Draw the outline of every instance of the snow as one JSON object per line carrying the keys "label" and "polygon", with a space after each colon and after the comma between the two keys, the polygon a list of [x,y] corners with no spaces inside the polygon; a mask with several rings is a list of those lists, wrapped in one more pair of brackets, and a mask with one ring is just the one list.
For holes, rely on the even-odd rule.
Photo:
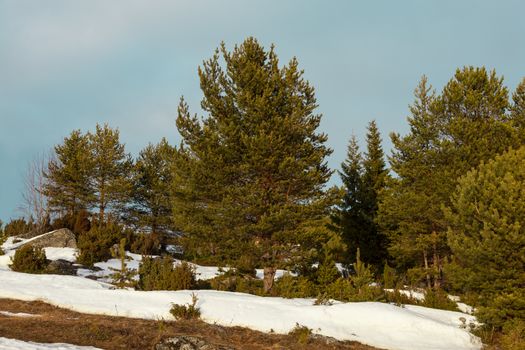
{"label": "snow", "polygon": [[21,318],[30,317],[39,317],[41,316],[36,314],[20,313],[14,313],[7,311],[0,311],[0,315],[1,315],[9,317],[23,317]]}
{"label": "snow", "polygon": [[352,340],[382,348],[396,350],[414,350],[418,349],[441,350],[455,349],[460,350],[482,349],[480,340],[461,327],[463,317],[467,324],[475,321],[474,317],[466,314],[414,306],[401,307],[378,302],[346,303],[336,302],[332,305],[313,305],[313,299],[287,299],[271,297],[261,297],[247,294],[206,290],[194,291],[139,291],[112,289],[111,285],[75,276],[41,275],[23,274],[5,270],[0,272],[0,297],[27,300],[39,300],[80,312],[150,319],[173,319],[169,312],[172,303],[183,304],[190,303],[192,293],[197,294],[199,307],[204,321],[225,326],[241,326],[266,332],[287,333],[298,323],[311,329],[316,333],[342,340]]}
{"label": "snow", "polygon": [[97,350],[98,348],[93,347],[79,346],[61,343],[42,343],[28,342],[0,337],[0,350],[46,350],[50,349],[59,350]]}
{"label": "snow", "polygon": [[[419,301],[423,301],[425,299],[425,295],[424,291],[406,290],[402,290],[400,289],[396,291],[408,297]],[[385,289],[385,291],[393,293],[397,290],[391,289]]]}

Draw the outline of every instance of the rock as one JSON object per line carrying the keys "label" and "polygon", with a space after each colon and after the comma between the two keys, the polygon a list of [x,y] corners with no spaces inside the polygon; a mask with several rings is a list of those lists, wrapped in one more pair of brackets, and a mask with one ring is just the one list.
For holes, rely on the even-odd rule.
{"label": "rock", "polygon": [[154,349],[157,350],[234,350],[234,348],[216,345],[214,345],[205,340],[201,338],[190,336],[175,336],[173,337],[165,338],[159,343],[155,345]]}
{"label": "rock", "polygon": [[45,273],[51,274],[68,275],[76,275],[77,269],[72,263],[66,260],[60,259],[52,261],[51,261],[46,268]]}
{"label": "rock", "polygon": [[51,247],[57,247],[61,248],[66,247],[73,248],[77,248],[76,239],[74,234],[70,230],[66,228],[62,228],[42,235],[26,243],[38,248]]}

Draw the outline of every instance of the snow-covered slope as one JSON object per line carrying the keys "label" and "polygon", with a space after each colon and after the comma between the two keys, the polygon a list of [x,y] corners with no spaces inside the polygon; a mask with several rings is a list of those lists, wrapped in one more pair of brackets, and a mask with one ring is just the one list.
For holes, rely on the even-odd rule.
{"label": "snow-covered slope", "polygon": [[96,350],[99,348],[72,345],[61,343],[42,343],[28,342],[0,337],[0,350]]}
{"label": "snow-covered slope", "polygon": [[[353,340],[370,345],[388,349],[418,350],[422,349],[435,350],[458,350],[481,349],[480,340],[458,326],[462,324],[460,317],[467,319],[467,323],[474,322],[474,317],[461,313],[412,306],[403,308],[388,304],[371,302],[359,303],[336,303],[330,306],[315,306],[312,299],[290,299],[263,297],[246,294],[204,290],[195,292],[198,297],[198,305],[205,321],[226,326],[242,326],[267,332],[272,330],[278,333],[287,333],[298,323],[310,328],[316,333],[344,340]],[[149,292],[111,289],[110,285],[75,276],[41,275],[22,274],[10,271],[0,271],[0,297],[28,300],[42,300],[55,305],[81,312],[153,319],[172,319],[169,310],[172,303],[185,304],[190,302],[192,291],[153,291]]]}

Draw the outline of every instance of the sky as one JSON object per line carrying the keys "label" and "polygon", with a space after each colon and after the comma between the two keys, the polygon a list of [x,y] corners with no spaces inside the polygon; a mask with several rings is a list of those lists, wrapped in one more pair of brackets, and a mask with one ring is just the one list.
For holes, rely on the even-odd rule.
{"label": "sky", "polygon": [[267,47],[274,43],[282,64],[296,56],[305,76],[315,88],[322,120],[320,131],[328,133],[328,144],[334,151],[328,162],[336,170],[345,157],[347,143],[352,133],[357,136],[362,145],[369,120],[375,119],[384,138],[384,149],[390,153],[389,132],[407,132],[408,105],[413,102],[413,91],[423,73],[439,92],[457,68],[467,65],[484,66],[503,76],[511,92],[525,75],[525,1],[446,0],[404,1],[225,0],[75,0],[0,0],[0,220],[6,221],[21,215],[23,180],[29,163],[42,154],[48,152],[74,129],[94,130],[96,123],[106,123],[118,129],[128,151],[135,155],[150,142],[155,143],[165,136],[172,144],[180,143],[175,124],[178,101],[183,95],[193,112],[198,112],[201,97],[196,69],[223,40],[229,49],[251,35]]}

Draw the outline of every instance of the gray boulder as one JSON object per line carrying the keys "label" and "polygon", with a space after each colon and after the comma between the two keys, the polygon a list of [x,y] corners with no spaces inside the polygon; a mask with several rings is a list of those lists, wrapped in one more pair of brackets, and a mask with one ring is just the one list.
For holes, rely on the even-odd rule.
{"label": "gray boulder", "polygon": [[55,230],[39,236],[36,238],[26,243],[38,248],[51,247],[59,247],[61,248],[66,247],[73,248],[77,248],[76,238],[72,231],[66,228]]}
{"label": "gray boulder", "polygon": [[66,260],[60,259],[52,261],[51,261],[46,268],[45,273],[49,274],[68,275],[76,275],[77,273],[77,267],[76,267],[70,262]]}
{"label": "gray boulder", "polygon": [[234,350],[234,348],[216,345],[212,344],[205,340],[201,338],[190,336],[176,336],[172,337],[166,338],[159,343],[155,345],[155,350]]}

